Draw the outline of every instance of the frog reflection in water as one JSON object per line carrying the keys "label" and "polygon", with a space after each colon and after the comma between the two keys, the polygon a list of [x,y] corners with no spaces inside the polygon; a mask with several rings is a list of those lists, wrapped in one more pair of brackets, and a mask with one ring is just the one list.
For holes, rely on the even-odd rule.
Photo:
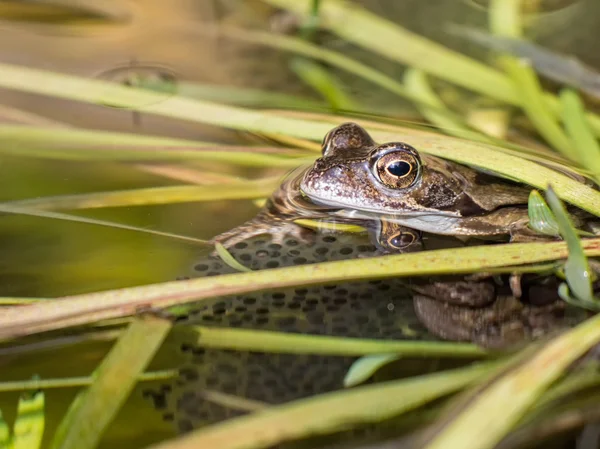
{"label": "frog reflection in water", "polygon": [[[550,332],[565,328],[569,320],[564,318],[568,307],[557,295],[558,282],[554,276],[525,275],[521,283],[523,294],[521,298],[516,298],[511,290],[506,278],[493,278],[481,279],[475,276],[451,276],[416,278],[409,282],[409,286],[413,292],[414,310],[421,323],[433,334],[444,339],[474,342],[487,347],[499,347],[546,335]],[[381,251],[388,253],[398,253],[424,249],[422,233],[393,223],[381,221],[375,236]]]}

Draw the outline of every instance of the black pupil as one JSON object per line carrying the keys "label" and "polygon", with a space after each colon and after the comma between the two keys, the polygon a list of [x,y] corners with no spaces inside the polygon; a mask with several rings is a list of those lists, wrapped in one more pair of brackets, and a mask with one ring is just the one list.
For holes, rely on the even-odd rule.
{"label": "black pupil", "polygon": [[401,233],[391,238],[390,241],[391,245],[396,248],[402,248],[407,246],[414,242],[414,236],[408,233]]}
{"label": "black pupil", "polygon": [[391,174],[398,177],[402,177],[407,175],[411,170],[411,164],[404,161],[397,161],[390,163],[387,167],[387,171]]}

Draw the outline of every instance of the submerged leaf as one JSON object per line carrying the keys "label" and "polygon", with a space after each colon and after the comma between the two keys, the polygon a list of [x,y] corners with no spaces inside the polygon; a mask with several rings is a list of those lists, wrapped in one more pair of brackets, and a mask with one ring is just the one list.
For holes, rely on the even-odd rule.
{"label": "submerged leaf", "polygon": [[248,272],[253,271],[236,260],[222,244],[216,241],[215,245],[215,249],[217,253],[226,264],[232,268],[238,271],[243,272]]}

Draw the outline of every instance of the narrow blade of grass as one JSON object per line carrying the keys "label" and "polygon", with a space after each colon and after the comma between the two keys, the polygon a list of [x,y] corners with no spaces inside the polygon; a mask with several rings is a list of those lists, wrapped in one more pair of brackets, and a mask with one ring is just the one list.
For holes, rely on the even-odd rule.
{"label": "narrow blade of grass", "polygon": [[[512,80],[521,98],[521,104],[529,119],[534,125],[539,133],[556,149],[569,158],[573,159],[574,154],[571,148],[571,143],[556,120],[556,116],[548,108],[543,96],[543,92],[536,74],[530,66],[518,59],[505,55],[500,58],[502,64]],[[493,0],[490,5],[490,27],[495,34],[515,38],[520,37],[521,31],[520,16],[521,0]]]}
{"label": "narrow blade of grass", "polygon": [[49,129],[36,127],[4,125],[0,127],[0,152],[19,156],[69,160],[149,161],[156,160],[196,160],[216,162],[224,162],[236,165],[255,167],[292,167],[298,164],[294,157],[303,156],[302,152],[283,148],[241,147],[234,147],[205,142],[191,141],[113,132],[85,130],[72,128],[66,129]]}
{"label": "narrow blade of grass", "polygon": [[[326,284],[342,280],[380,279],[392,277],[424,276],[438,274],[458,274],[484,271],[491,268],[505,267],[510,273],[515,265],[535,263],[566,258],[568,254],[565,242],[529,243],[471,247],[386,256],[376,258],[347,260],[224,275],[129,288],[66,297],[25,306],[5,307],[0,315],[0,341],[35,333],[132,315],[141,307],[165,308],[203,300],[208,298],[295,286]],[[600,238],[582,240],[585,253],[590,256],[600,256]]]}
{"label": "narrow blade of grass", "polygon": [[532,190],[528,200],[528,206],[529,226],[537,232],[547,235],[554,236],[559,236],[559,228],[552,212],[543,198],[537,190]]}
{"label": "narrow blade of grass", "polygon": [[4,418],[2,413],[0,409],[0,449],[11,449],[11,440],[10,429],[8,423],[4,419]]}
{"label": "narrow blade of grass", "polygon": [[486,351],[476,345],[460,343],[439,342],[395,341],[376,340],[293,334],[268,331],[249,330],[225,328],[195,327],[199,334],[197,344],[204,347],[229,349],[292,354],[319,354],[343,356],[358,356],[368,354],[392,353],[403,356],[424,357],[471,357],[475,358],[487,355]]}
{"label": "narrow blade of grass", "polygon": [[435,399],[454,392],[466,386],[491,369],[490,364],[484,364],[463,369],[422,376],[412,379],[390,382],[331,393],[268,408],[250,415],[232,419],[191,433],[178,439],[151,446],[151,449],[187,449],[203,447],[225,449],[255,449],[273,446],[278,443],[310,435],[329,433],[345,429],[356,423],[381,421],[419,407]]}
{"label": "narrow blade of grass", "polygon": [[255,411],[269,407],[270,404],[263,402],[249,399],[228,394],[212,390],[195,391],[195,394],[200,398],[229,409],[245,411]]}
{"label": "narrow blade of grass", "polygon": [[[568,247],[569,255],[564,267],[565,276],[569,287],[575,295],[575,301],[579,304],[595,310],[600,310],[600,302],[595,299],[593,295],[592,283],[595,277],[589,266],[582,244],[569,217],[567,212],[550,186],[547,191],[547,200],[556,220],[561,235],[566,242]],[[564,291],[564,286],[558,292]]]}
{"label": "narrow blade of grass", "polygon": [[272,180],[261,180],[238,183],[229,183],[216,188],[212,185],[204,186],[173,186],[114,191],[38,198],[4,203],[0,203],[0,207],[45,210],[69,210],[114,207],[168,204],[187,202],[253,199],[269,196],[278,184]]}
{"label": "narrow blade of grass", "polygon": [[306,84],[320,94],[323,98],[327,100],[330,106],[334,110],[340,110],[355,111],[361,109],[342,88],[342,83],[334,78],[325,68],[314,62],[303,58],[295,58],[290,63],[290,67],[295,74]]}
{"label": "narrow blade of grass", "polygon": [[451,26],[451,32],[461,35],[472,41],[491,49],[511,54],[516,57],[528,60],[537,72],[560,83],[572,86],[585,92],[592,97],[600,98],[600,74],[572,57],[556,53],[532,42],[508,37],[495,36],[473,28],[458,26]]}
{"label": "narrow blade of grass", "polygon": [[242,88],[235,86],[219,86],[206,84],[190,83],[185,82],[179,84],[178,92],[180,95],[196,99],[205,100],[250,107],[277,108],[304,109],[311,109],[322,110],[327,108],[326,103],[322,101],[275,92],[248,88]]}
{"label": "narrow blade of grass", "polygon": [[388,364],[401,359],[402,355],[395,354],[379,354],[364,356],[359,359],[352,364],[344,378],[343,383],[345,387],[350,387],[358,385],[366,381],[378,371],[382,367]]}
{"label": "narrow blade of grass", "polygon": [[[47,379],[35,379],[23,381],[0,382],[0,392],[6,392],[25,391],[69,388],[88,387],[94,383],[96,377],[68,377],[70,378]],[[159,371],[146,373],[142,373],[138,376],[137,381],[141,382],[171,379],[177,377],[178,373],[176,370],[168,370],[166,371]]]}
{"label": "narrow blade of grass", "polygon": [[[416,103],[415,105],[420,111],[423,116],[443,131],[454,136],[486,143],[493,143],[492,139],[480,133],[473,130],[466,126],[462,120],[458,120],[447,114],[439,113],[438,110],[444,111],[446,107],[430,86],[424,72],[414,69],[408,69],[405,73],[404,77],[405,85],[414,95],[420,99],[421,103]],[[426,108],[420,107],[420,104],[431,106],[431,108]]]}
{"label": "narrow blade of grass", "polygon": [[45,414],[44,410],[45,404],[45,396],[43,392],[36,392],[32,394],[22,394],[19,400],[17,412],[17,418],[14,425],[14,430],[12,438],[12,449],[38,449],[41,447],[45,424]]}
{"label": "narrow blade of grass", "polygon": [[19,215],[23,215],[51,219],[82,223],[107,227],[128,230],[138,232],[186,241],[198,244],[206,244],[204,240],[198,239],[191,237],[175,234],[143,228],[107,221],[89,218],[66,214],[54,212],[16,207],[9,205],[0,203],[0,212]]}
{"label": "narrow blade of grass", "polygon": [[576,92],[570,89],[566,89],[561,92],[560,96],[562,108],[562,114],[566,129],[573,143],[573,149],[576,156],[576,160],[584,167],[590,171],[597,184],[600,184],[600,145],[591,130],[587,122],[584,106],[580,98]]}
{"label": "narrow blade of grass", "polygon": [[58,428],[51,445],[53,449],[65,449],[96,448],[103,434],[122,406],[136,384],[138,377],[149,363],[171,328],[171,323],[167,320],[151,317],[134,320],[127,330],[121,337],[94,373],[94,383],[76,397]]}
{"label": "narrow blade of grass", "polygon": [[553,340],[519,366],[492,383],[485,391],[481,392],[467,408],[456,416],[442,429],[438,431],[430,442],[424,448],[429,449],[460,447],[466,449],[492,449],[534,404],[537,399],[557,380],[570,365],[600,340],[600,315],[597,315],[563,335]]}
{"label": "narrow blade of grass", "polygon": [[236,260],[232,254],[220,243],[216,241],[215,245],[215,249],[220,258],[229,266],[234,269],[241,272],[249,272],[253,270],[245,266]]}

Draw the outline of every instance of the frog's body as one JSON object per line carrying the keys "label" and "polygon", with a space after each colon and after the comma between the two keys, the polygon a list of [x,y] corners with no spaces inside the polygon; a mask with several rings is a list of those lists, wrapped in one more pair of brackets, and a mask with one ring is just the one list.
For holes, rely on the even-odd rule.
{"label": "frog's body", "polygon": [[464,236],[535,235],[528,227],[528,217],[527,206],[530,189],[525,186],[489,175],[459,164],[421,153],[401,141],[377,145],[364,129],[354,123],[345,123],[333,129],[326,137],[323,144],[323,155],[303,175],[300,188],[309,199],[317,204],[338,209],[337,215],[358,218],[376,215],[400,225],[431,233],[458,236]]}

